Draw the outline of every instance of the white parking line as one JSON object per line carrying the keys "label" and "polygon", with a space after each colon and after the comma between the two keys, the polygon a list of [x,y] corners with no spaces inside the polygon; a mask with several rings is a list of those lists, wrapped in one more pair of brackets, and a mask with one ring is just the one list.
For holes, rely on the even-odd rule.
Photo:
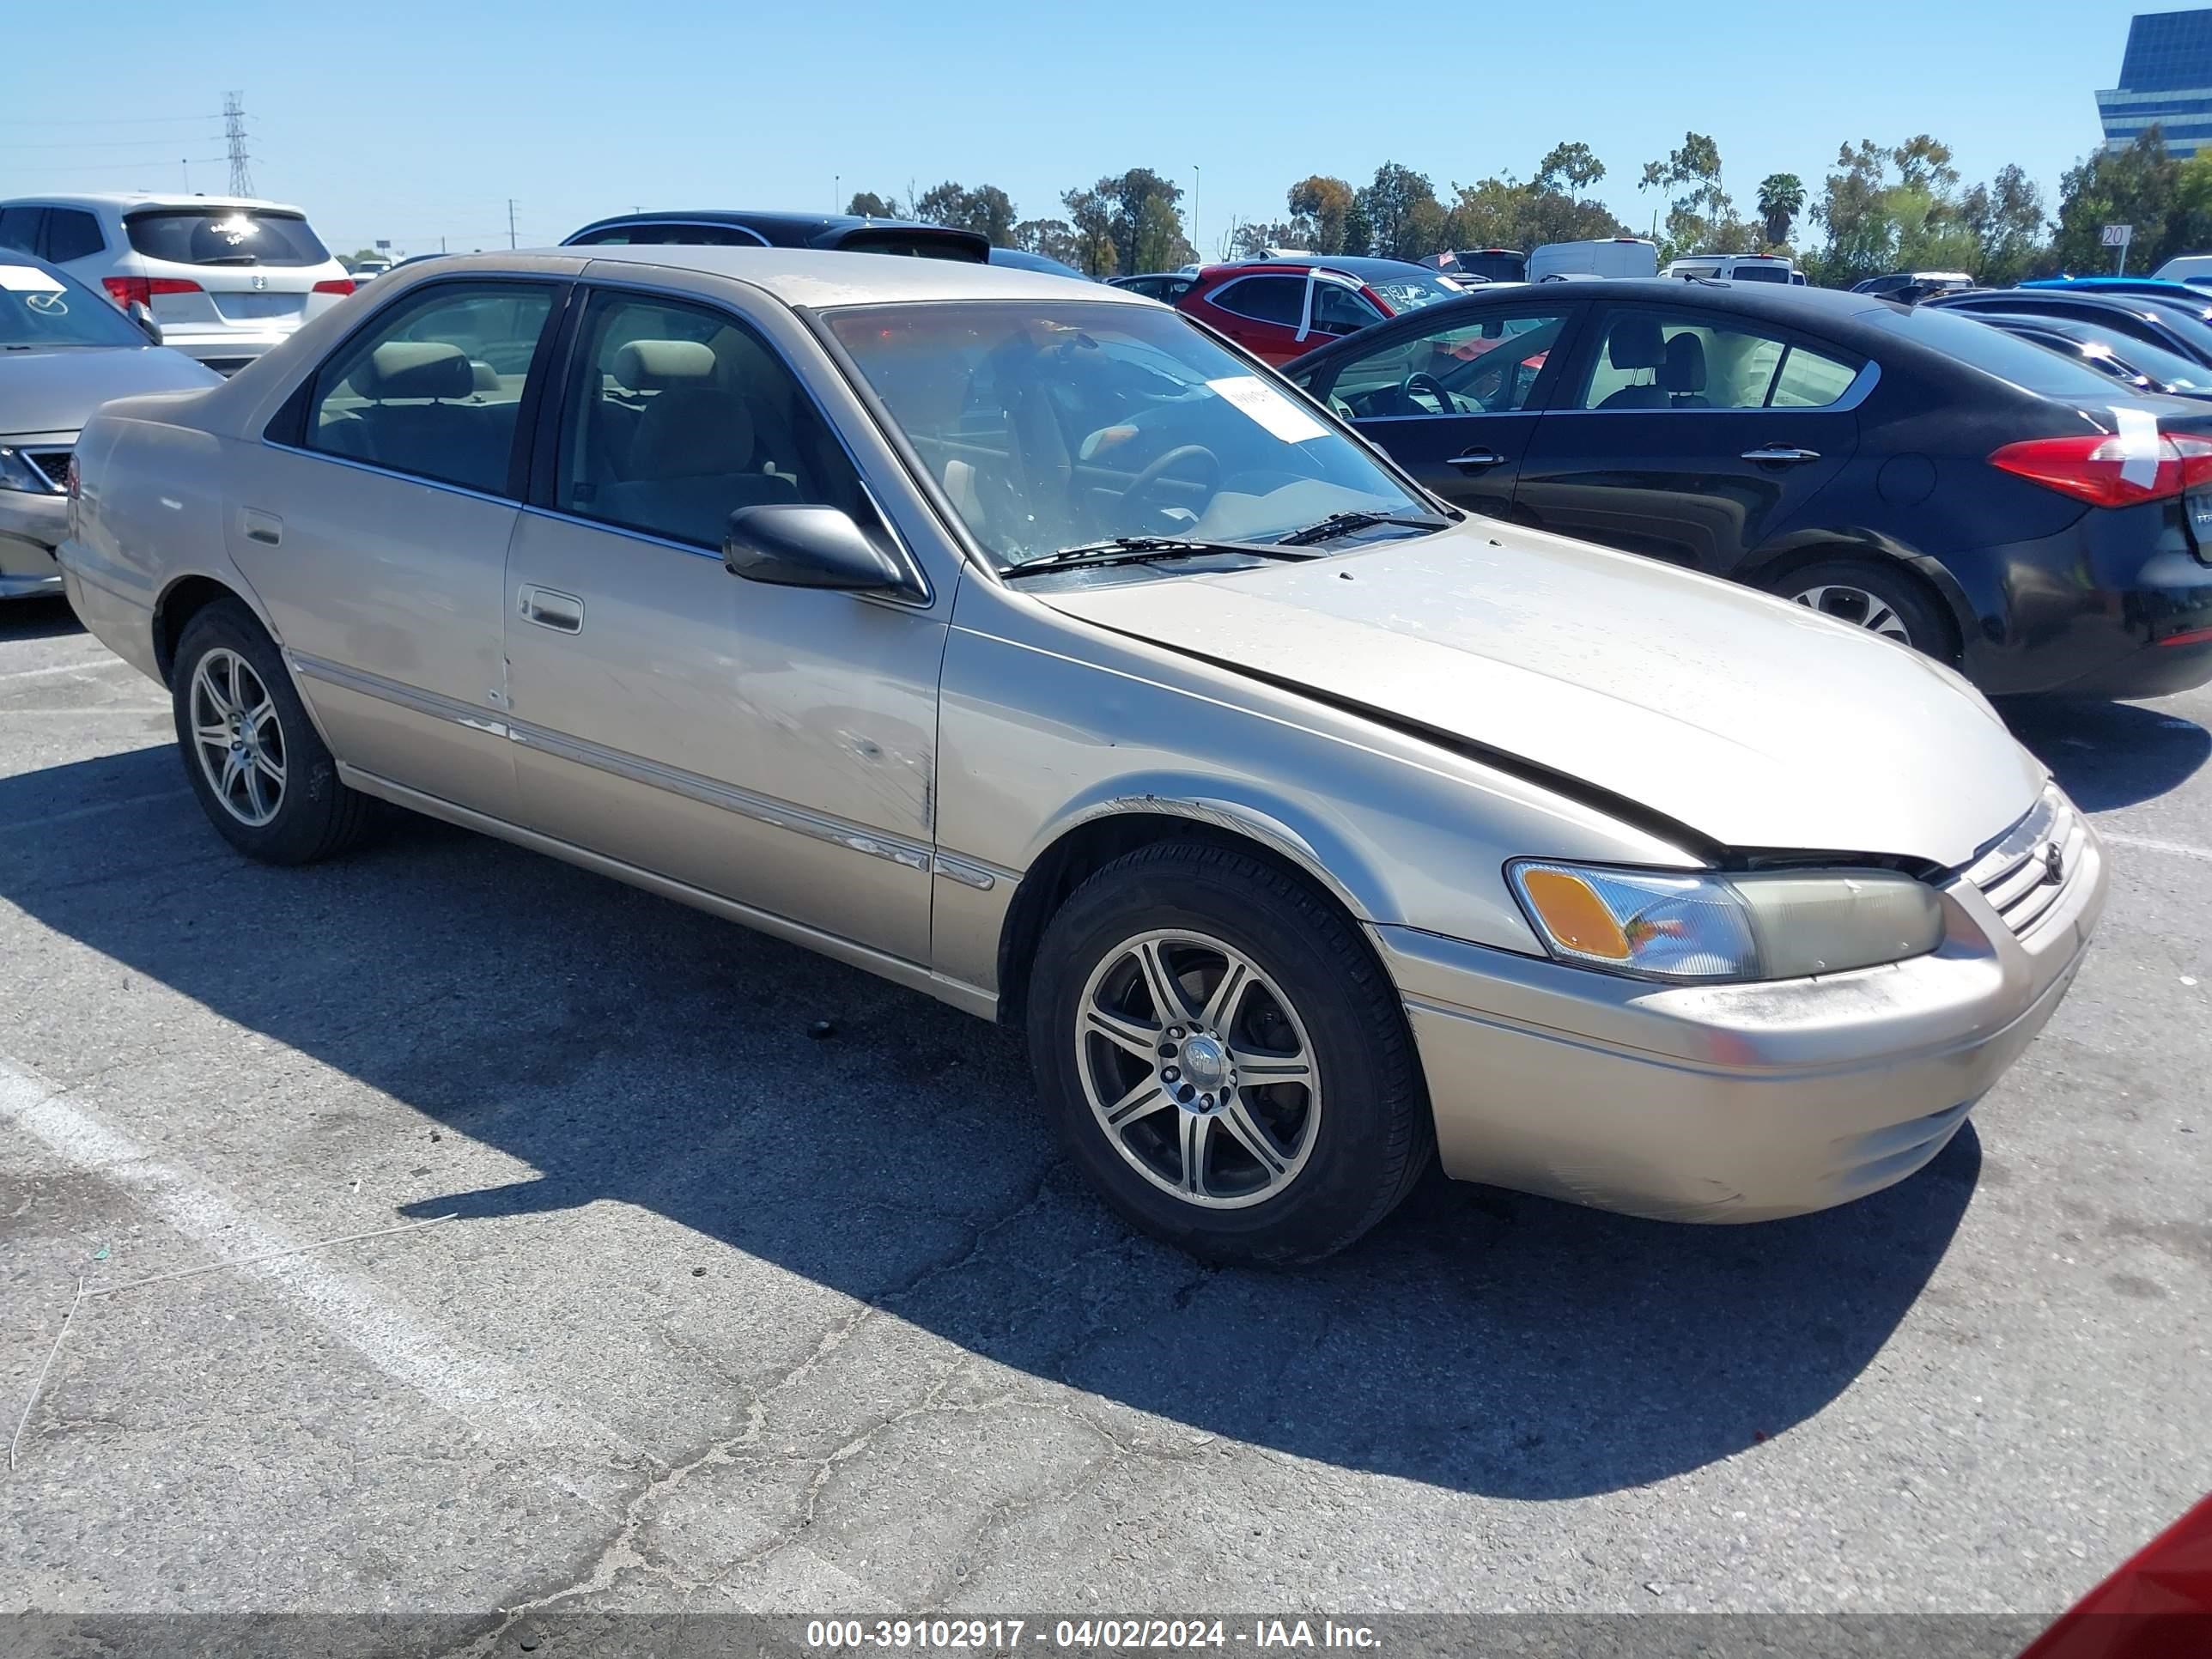
{"label": "white parking line", "polygon": [[183,1170],[162,1163],[120,1131],[64,1097],[63,1091],[33,1072],[0,1058],[0,1119],[12,1122],[72,1166],[120,1186],[176,1230],[237,1262],[234,1271],[276,1285],[311,1317],[381,1371],[465,1420],[489,1443],[515,1449],[557,1446],[645,1455],[626,1436],[568,1404],[531,1388],[497,1361],[470,1350],[453,1333],[427,1328],[383,1291],[313,1255],[277,1255],[298,1249],[302,1242],[250,1216],[228,1196]]}
{"label": "white parking line", "polygon": [[2099,837],[2107,842],[2212,863],[2212,848],[2134,835],[2100,828]]}
{"label": "white parking line", "polygon": [[84,675],[98,670],[130,666],[118,658],[107,657],[88,659],[81,663],[55,665],[0,673],[0,683],[68,675]]}

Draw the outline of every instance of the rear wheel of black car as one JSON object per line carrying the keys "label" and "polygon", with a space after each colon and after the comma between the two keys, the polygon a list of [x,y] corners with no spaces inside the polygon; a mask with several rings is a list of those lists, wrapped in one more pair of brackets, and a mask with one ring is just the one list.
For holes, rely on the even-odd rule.
{"label": "rear wheel of black car", "polygon": [[1934,600],[1914,576],[1871,561],[1838,559],[1799,568],[1772,586],[1777,595],[1948,661],[1956,653],[1952,635]]}

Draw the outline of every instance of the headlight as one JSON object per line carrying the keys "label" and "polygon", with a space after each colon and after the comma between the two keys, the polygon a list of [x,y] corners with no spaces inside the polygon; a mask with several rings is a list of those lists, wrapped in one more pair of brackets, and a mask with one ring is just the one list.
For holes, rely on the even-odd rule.
{"label": "headlight", "polygon": [[1842,871],[1741,874],[1651,872],[1518,860],[1507,866],[1509,878],[1538,933],[1557,959],[1607,971],[1664,981],[1706,981],[1778,980],[1832,973],[1902,960],[1935,949],[1943,933],[1940,899],[1932,889],[1904,875],[1884,872]]}
{"label": "headlight", "polygon": [[0,445],[0,489],[44,494],[53,493],[46,480],[33,468],[20,450]]}

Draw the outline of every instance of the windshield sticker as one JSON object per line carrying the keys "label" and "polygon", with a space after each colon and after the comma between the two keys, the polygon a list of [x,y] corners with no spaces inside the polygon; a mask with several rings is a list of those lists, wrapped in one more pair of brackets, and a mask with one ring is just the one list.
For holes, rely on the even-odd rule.
{"label": "windshield sticker", "polygon": [[1327,428],[1286,396],[1255,377],[1232,376],[1206,382],[1208,388],[1282,441],[1296,444],[1327,435]]}
{"label": "windshield sticker", "polygon": [[0,290],[34,294],[62,293],[65,291],[62,283],[36,268],[20,264],[0,264]]}

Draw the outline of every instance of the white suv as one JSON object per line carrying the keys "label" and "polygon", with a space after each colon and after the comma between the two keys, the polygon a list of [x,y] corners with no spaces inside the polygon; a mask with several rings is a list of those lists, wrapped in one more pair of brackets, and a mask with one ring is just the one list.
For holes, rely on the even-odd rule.
{"label": "white suv", "polygon": [[146,305],[166,344],[226,374],[235,371],[354,290],[355,282],[318,239],[299,209],[247,198],[141,194],[27,197],[0,201],[0,250],[13,249],[40,257],[110,296],[121,308]]}

